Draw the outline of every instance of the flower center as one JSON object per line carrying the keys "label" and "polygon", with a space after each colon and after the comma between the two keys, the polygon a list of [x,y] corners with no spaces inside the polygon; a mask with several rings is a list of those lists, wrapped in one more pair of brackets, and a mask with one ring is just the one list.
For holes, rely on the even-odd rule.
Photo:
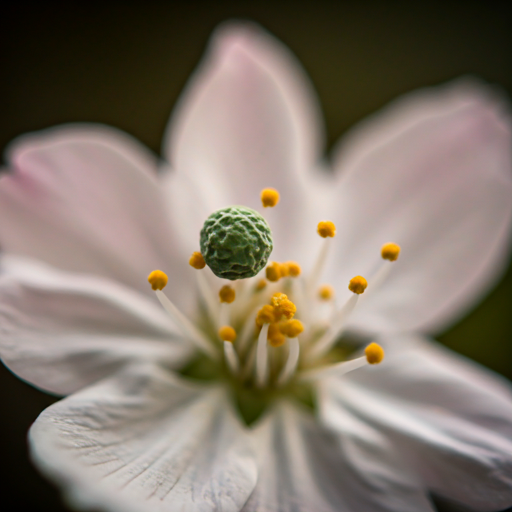
{"label": "flower center", "polygon": [[[183,374],[193,378],[221,380],[228,384],[240,411],[247,423],[254,421],[273,400],[286,394],[309,404],[314,402],[314,382],[326,376],[343,374],[369,364],[378,364],[383,360],[384,352],[378,344],[370,343],[359,357],[353,358],[354,349],[341,342],[349,318],[364,293],[380,286],[390,270],[390,264],[398,258],[400,247],[393,243],[384,244],[381,249],[382,265],[368,281],[363,276],[354,276],[347,285],[352,294],[344,304],[337,306],[334,290],[330,285],[319,283],[330,245],[336,233],[335,224],[329,221],[320,221],[316,230],[322,239],[315,265],[307,276],[303,275],[300,265],[293,261],[267,263],[264,277],[256,275],[224,285],[218,291],[214,290],[205,273],[206,262],[201,252],[194,252],[188,263],[196,270],[198,288],[205,307],[199,327],[188,320],[162,291],[168,280],[164,272],[156,270],[149,275],[148,280],[162,305],[186,338],[196,346],[199,355],[182,370]],[[273,189],[265,189],[261,195],[263,207],[273,207],[278,203],[279,193]],[[230,236],[229,220],[221,215],[211,214],[222,218],[225,238]],[[239,264],[236,273],[246,275],[252,271]],[[218,259],[214,265],[222,266]],[[240,222],[248,220],[244,216]]]}

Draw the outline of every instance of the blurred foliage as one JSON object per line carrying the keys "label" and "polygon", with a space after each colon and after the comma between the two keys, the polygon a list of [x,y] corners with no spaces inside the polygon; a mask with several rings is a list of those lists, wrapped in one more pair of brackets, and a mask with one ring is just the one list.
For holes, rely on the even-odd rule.
{"label": "blurred foliage", "polygon": [[[231,18],[252,19],[262,24],[290,47],[304,65],[318,91],[325,114],[329,146],[353,124],[401,94],[418,87],[440,83],[464,74],[472,74],[499,85],[512,94],[512,22],[506,2],[447,2],[267,1],[253,2],[244,1],[134,2],[15,2],[3,7],[0,52],[2,75],[0,83],[0,145],[3,149],[17,135],[64,122],[101,122],[126,130],[158,153],[163,131],[174,103],[202,53],[210,33],[219,22]],[[24,439],[29,425],[53,399],[18,380],[1,367],[0,382],[2,465],[8,470],[1,482],[1,510],[65,511],[55,490],[34,472],[29,463]],[[439,338],[445,344],[512,379],[512,276],[511,272],[475,311]],[[439,510],[449,510],[448,505],[438,502]]]}

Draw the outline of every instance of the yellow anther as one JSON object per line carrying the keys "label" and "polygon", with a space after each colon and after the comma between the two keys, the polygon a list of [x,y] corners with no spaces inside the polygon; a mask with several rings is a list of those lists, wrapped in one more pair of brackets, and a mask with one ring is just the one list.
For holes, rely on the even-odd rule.
{"label": "yellow anther", "polygon": [[219,298],[221,303],[232,303],[235,299],[236,296],[234,288],[228,285],[225,285],[220,289],[219,294]]}
{"label": "yellow anther", "polygon": [[360,276],[356,276],[350,280],[348,288],[354,293],[359,295],[363,293],[367,287],[367,281],[364,277]]}
{"label": "yellow anther", "polygon": [[168,276],[162,271],[158,270],[154,270],[154,271],[150,273],[148,277],[148,281],[151,285],[153,290],[162,290],[167,284],[168,280]]}
{"label": "yellow anther", "polygon": [[261,200],[263,207],[273,207],[277,205],[279,201],[280,196],[278,191],[272,188],[267,188],[262,190],[261,195]]}
{"label": "yellow anther", "polygon": [[266,268],[266,276],[267,280],[273,282],[277,282],[281,277],[281,267],[279,263],[275,262],[271,262]]}
{"label": "yellow anther", "polygon": [[201,253],[196,251],[194,252],[193,252],[189,260],[189,264],[194,268],[199,270],[204,268],[206,264],[204,259]]}
{"label": "yellow anther", "polygon": [[282,301],[279,306],[280,307],[276,308],[276,312],[277,312],[289,319],[293,318],[294,314],[295,314],[297,309],[294,303],[288,299]]}
{"label": "yellow anther", "polygon": [[218,331],[219,338],[224,341],[227,341],[233,343],[236,339],[236,332],[233,327],[229,326],[225,326],[221,327]]}
{"label": "yellow anther", "polygon": [[394,243],[387,243],[382,246],[381,251],[381,255],[383,259],[391,261],[396,261],[398,258],[401,249],[400,246]]}
{"label": "yellow anther", "polygon": [[378,344],[374,342],[370,344],[365,348],[365,353],[367,360],[369,364],[379,364],[384,358],[384,351],[382,347]]}
{"label": "yellow anther", "polygon": [[329,221],[323,221],[319,222],[317,227],[317,231],[320,236],[324,238],[330,237],[334,237],[336,232],[336,228],[333,222]]}
{"label": "yellow anther", "polygon": [[282,277],[288,277],[289,275],[289,268],[287,264],[285,263],[279,263],[279,268],[281,276]]}
{"label": "yellow anther", "polygon": [[291,277],[296,277],[300,275],[301,273],[301,268],[299,264],[293,261],[287,261],[286,264],[288,268],[288,272]]}
{"label": "yellow anther", "polygon": [[294,319],[290,320],[280,323],[280,329],[281,333],[290,338],[295,338],[304,331],[304,327],[301,321]]}
{"label": "yellow anther", "polygon": [[278,292],[273,294],[271,301],[272,305],[274,306],[276,319],[279,319],[282,315],[289,319],[293,318],[297,308],[293,302],[288,299],[287,295]]}
{"label": "yellow anther", "polygon": [[274,307],[278,307],[281,303],[283,301],[288,299],[288,296],[283,293],[277,292],[272,295],[271,299],[271,303]]}
{"label": "yellow anther", "polygon": [[323,285],[319,288],[318,292],[318,296],[321,300],[326,301],[333,299],[335,294],[333,287],[329,285]]}
{"label": "yellow anther", "polygon": [[256,285],[255,288],[256,291],[261,291],[266,288],[267,284],[267,283],[266,279],[263,279],[263,278],[259,280]]}
{"label": "yellow anther", "polygon": [[264,324],[268,323],[269,324],[275,321],[275,312],[273,306],[269,305],[264,305],[258,312],[256,318],[256,323],[260,328]]}
{"label": "yellow anther", "polygon": [[281,331],[279,325],[276,323],[271,323],[269,327],[267,338],[270,345],[274,347],[278,347],[284,344],[286,340],[285,335]]}

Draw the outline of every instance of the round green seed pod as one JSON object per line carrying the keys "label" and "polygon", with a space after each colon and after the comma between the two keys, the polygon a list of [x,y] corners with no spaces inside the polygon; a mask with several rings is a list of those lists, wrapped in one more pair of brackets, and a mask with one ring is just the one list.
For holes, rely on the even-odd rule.
{"label": "round green seed pod", "polygon": [[206,263],[217,277],[232,280],[242,279],[255,276],[266,264],[273,248],[272,234],[269,226],[265,219],[257,212],[249,208],[241,206],[232,206],[215,211],[207,218],[200,233],[200,249]]}

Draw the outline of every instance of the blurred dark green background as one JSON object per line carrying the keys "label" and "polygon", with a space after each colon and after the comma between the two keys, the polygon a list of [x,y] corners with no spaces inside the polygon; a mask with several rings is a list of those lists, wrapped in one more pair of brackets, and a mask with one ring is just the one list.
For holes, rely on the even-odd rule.
{"label": "blurred dark green background", "polygon": [[[177,97],[201,55],[212,29],[225,18],[248,18],[261,23],[294,50],[313,80],[325,112],[329,146],[352,125],[400,94],[422,86],[441,83],[463,74],[473,74],[503,87],[512,96],[512,20],[506,2],[334,2],[318,1],[227,2],[218,1],[97,3],[93,2],[37,3],[18,2],[2,8],[0,38],[0,148],[19,134],[65,122],[86,121],[106,123],[126,130],[158,153],[165,124]],[[27,458],[25,437],[28,427],[53,399],[16,379],[4,367],[0,367],[0,462],[3,476],[0,480],[0,509],[7,511],[65,511],[56,491],[32,470]],[[439,338],[445,344],[512,379],[512,276],[510,271],[493,293],[470,315]]]}

